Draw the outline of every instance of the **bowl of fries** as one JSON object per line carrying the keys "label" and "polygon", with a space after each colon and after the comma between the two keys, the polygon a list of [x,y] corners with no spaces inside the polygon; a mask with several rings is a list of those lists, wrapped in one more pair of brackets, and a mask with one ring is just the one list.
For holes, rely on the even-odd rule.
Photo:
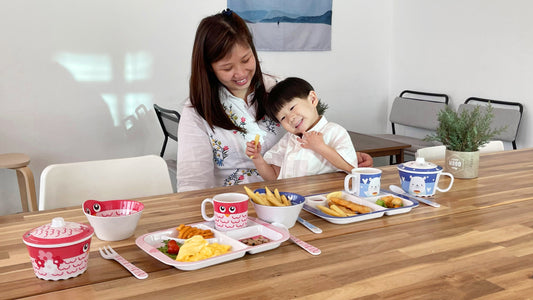
{"label": "bowl of fries", "polygon": [[280,223],[289,228],[293,227],[305,202],[305,198],[301,195],[289,192],[280,192],[275,188],[273,192],[267,187],[264,189],[257,189],[252,192],[249,188],[245,187],[245,189],[250,198],[258,217],[263,220],[270,223]]}

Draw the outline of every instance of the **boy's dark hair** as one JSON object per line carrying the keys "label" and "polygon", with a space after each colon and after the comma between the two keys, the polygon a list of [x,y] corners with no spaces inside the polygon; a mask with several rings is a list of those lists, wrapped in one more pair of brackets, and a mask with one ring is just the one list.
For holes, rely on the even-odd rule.
{"label": "boy's dark hair", "polygon": [[[293,77],[289,77],[276,84],[269,93],[268,98],[265,104],[265,109],[266,113],[271,119],[279,121],[276,116],[285,104],[296,98],[307,98],[310,92],[315,90],[314,89],[311,84],[301,78]],[[327,107],[328,106],[319,101],[317,108],[319,115],[323,114]]]}

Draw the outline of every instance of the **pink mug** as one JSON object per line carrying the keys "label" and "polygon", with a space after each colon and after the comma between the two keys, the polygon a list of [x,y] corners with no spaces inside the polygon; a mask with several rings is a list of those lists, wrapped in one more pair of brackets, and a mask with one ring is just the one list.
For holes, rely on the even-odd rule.
{"label": "pink mug", "polygon": [[[214,221],[215,229],[222,231],[227,231],[246,227],[248,219],[248,204],[249,198],[247,195],[239,193],[224,193],[216,195],[212,198],[207,198],[202,201],[201,208],[202,217],[207,221]],[[207,203],[211,203],[214,208],[214,214],[211,218],[207,216],[205,209]]]}

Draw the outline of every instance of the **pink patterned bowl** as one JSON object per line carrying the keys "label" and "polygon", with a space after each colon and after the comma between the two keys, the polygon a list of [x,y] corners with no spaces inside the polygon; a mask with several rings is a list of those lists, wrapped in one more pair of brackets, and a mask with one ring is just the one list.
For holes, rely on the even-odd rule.
{"label": "pink patterned bowl", "polygon": [[37,277],[46,280],[55,280],[66,279],[80,275],[87,269],[89,254],[90,244],[94,231],[92,227],[88,225],[72,222],[65,222],[63,218],[58,217],[53,219],[51,223],[38,227],[27,232],[23,236],[23,240],[26,245],[30,255],[34,271]]}
{"label": "pink patterned bowl", "polygon": [[110,241],[116,241],[126,239],[133,235],[144,208],[143,203],[132,200],[112,200],[106,201],[86,200],[82,206],[84,212],[92,227],[94,228],[96,236],[101,240]]}

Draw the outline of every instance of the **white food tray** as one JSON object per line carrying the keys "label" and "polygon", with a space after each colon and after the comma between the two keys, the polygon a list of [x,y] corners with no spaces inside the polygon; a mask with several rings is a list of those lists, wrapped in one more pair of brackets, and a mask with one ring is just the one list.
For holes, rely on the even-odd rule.
{"label": "white food tray", "polygon": [[[236,259],[243,257],[246,253],[253,254],[277,248],[281,243],[289,239],[289,232],[252,217],[248,217],[248,224],[245,228],[224,232],[215,230],[213,222],[203,222],[188,225],[204,229],[209,229],[214,232],[215,238],[208,239],[208,242],[230,245],[231,249],[229,253],[194,262],[182,262],[174,260],[157,249],[164,245],[163,240],[174,239],[181,242],[184,241],[176,238],[177,234],[176,227],[145,234],[136,239],[137,246],[150,255],[161,262],[181,270],[194,270]],[[239,240],[256,236],[261,235],[271,240],[269,242],[255,246],[249,246],[240,242]]]}
{"label": "white food tray", "polygon": [[[412,200],[405,196],[384,190],[381,190],[379,195],[370,197],[359,197],[343,191],[342,196],[343,199],[362,205],[370,207],[372,211],[369,213],[362,214],[346,217],[337,217],[329,215],[316,208],[308,205],[307,200],[316,197],[323,197],[325,198],[328,193],[306,196],[306,202],[303,207],[304,210],[335,224],[347,224],[372,219],[383,217],[385,215],[393,215],[406,213],[412,210],[412,208],[416,207],[420,204],[416,200]],[[375,203],[378,199],[388,195],[400,198],[403,202],[403,206],[398,208],[385,208]]]}

